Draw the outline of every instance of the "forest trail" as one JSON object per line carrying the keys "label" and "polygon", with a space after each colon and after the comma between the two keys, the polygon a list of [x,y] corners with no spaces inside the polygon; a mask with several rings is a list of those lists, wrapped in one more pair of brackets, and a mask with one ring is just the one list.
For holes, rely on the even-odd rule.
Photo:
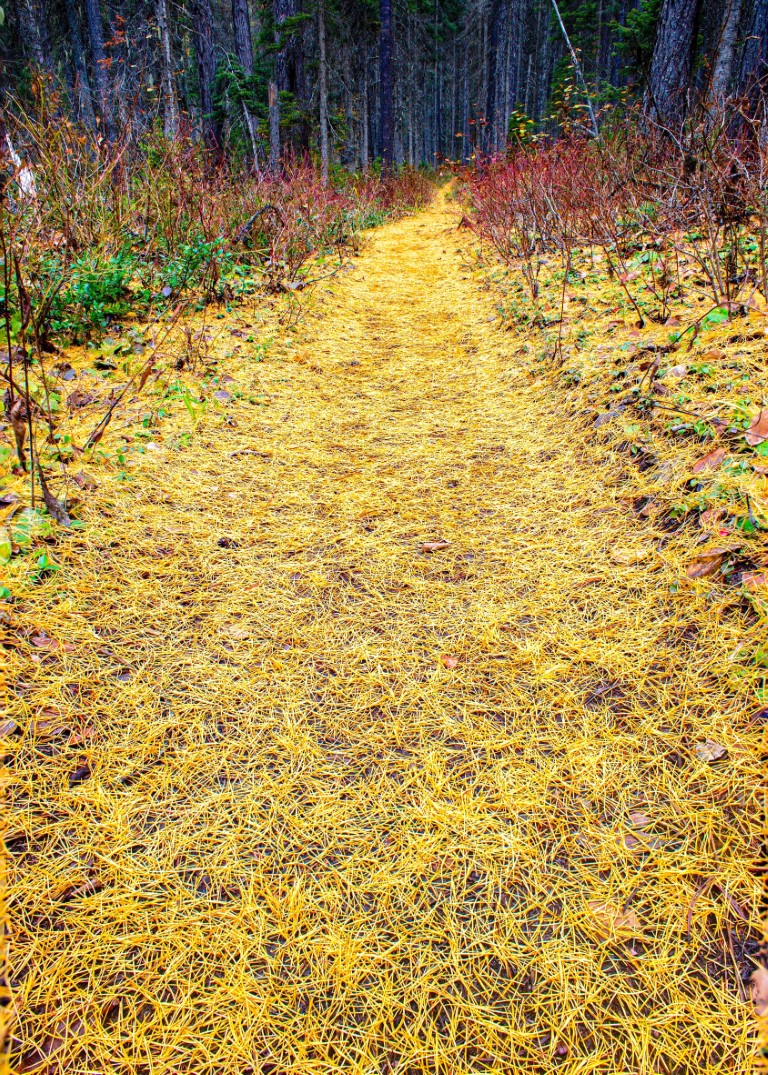
{"label": "forest trail", "polygon": [[[745,696],[728,671],[740,630],[691,585],[676,595],[651,522],[634,516],[616,491],[617,458],[600,455],[544,388],[516,366],[492,303],[462,259],[457,217],[442,199],[434,208],[375,231],[352,272],[334,281],[289,348],[255,368],[269,406],[235,405],[205,417],[184,453],[158,439],[130,481],[100,489],[101,525],[72,538],[57,596],[46,589],[18,615],[67,645],[39,656],[30,646],[11,657],[29,710],[68,730],[54,745],[28,734],[15,762],[22,782],[11,857],[18,1070],[214,1075],[349,1073],[733,1072],[745,1070],[752,1046],[746,980],[758,884],[750,870],[759,823],[754,802],[760,766],[746,733]],[[700,748],[708,739],[728,752],[715,761]],[[86,760],[90,776],[69,781]]]}

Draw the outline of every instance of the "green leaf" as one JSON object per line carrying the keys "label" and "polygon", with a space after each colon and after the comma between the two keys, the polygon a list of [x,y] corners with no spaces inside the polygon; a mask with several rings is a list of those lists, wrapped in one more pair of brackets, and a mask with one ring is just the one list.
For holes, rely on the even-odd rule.
{"label": "green leaf", "polygon": [[10,590],[7,586],[0,586],[0,600],[5,601],[9,601],[13,598]]}
{"label": "green leaf", "polygon": [[0,529],[0,565],[5,565],[10,561],[12,554],[12,543],[10,535],[6,529]]}
{"label": "green leaf", "polygon": [[755,447],[755,452],[759,455],[763,457],[768,457],[768,440],[760,444]]}
{"label": "green leaf", "polygon": [[728,320],[728,310],[724,307],[720,307],[709,312],[702,320],[702,326],[713,325],[720,324]]}
{"label": "green leaf", "polygon": [[60,565],[56,564],[48,555],[47,553],[43,553],[37,560],[36,562],[40,572],[54,572],[60,570]]}

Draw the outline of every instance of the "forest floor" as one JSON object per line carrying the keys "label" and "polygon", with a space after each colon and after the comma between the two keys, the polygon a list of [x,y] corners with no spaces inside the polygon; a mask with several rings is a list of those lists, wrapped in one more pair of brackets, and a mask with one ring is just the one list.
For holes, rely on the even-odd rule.
{"label": "forest floor", "polygon": [[683,546],[628,507],[620,483],[623,458],[596,445],[550,391],[515,361],[482,279],[468,267],[457,215],[442,196],[432,209],[378,229],[351,270],[319,291],[298,330],[260,326],[274,335],[264,362],[249,361],[247,315],[236,311],[212,322],[221,399],[190,423],[181,406],[164,424],[150,415],[140,448],[100,473],[78,512],[84,525],[56,544],[57,572],[18,587],[10,615],[9,683],[15,695],[16,812],[9,832],[16,1071],[300,1075],[313,1073],[732,1072],[746,1070],[753,1047],[749,980],[756,943],[759,755],[750,723],[750,686],[733,671],[754,621],[714,601],[708,581],[685,578]]}

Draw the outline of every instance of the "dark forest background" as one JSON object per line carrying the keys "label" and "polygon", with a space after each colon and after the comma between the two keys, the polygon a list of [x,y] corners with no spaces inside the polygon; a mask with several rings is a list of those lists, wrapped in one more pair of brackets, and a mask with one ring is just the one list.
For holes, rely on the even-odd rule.
{"label": "dark forest background", "polygon": [[594,125],[588,100],[598,123],[623,103],[636,102],[663,124],[678,124],[694,100],[749,92],[764,74],[768,37],[768,0],[560,0],[354,0],[40,0],[5,0],[0,41],[3,91],[22,104],[49,87],[58,103],[108,143],[127,134],[138,137],[155,125],[171,137],[189,133],[204,140],[213,153],[264,168],[287,154],[316,153],[327,165],[366,170],[374,161],[435,165],[444,159],[466,162],[475,154],[495,154],[535,132]]}

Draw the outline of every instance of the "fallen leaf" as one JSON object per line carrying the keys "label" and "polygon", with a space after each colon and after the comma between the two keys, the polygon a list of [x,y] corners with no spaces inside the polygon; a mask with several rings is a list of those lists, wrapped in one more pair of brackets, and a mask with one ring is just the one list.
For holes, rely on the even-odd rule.
{"label": "fallen leaf", "polygon": [[446,549],[451,545],[451,542],[443,539],[423,543],[420,550],[424,553],[432,553]]}
{"label": "fallen leaf", "polygon": [[651,553],[651,549],[647,547],[636,549],[626,549],[620,548],[612,550],[611,557],[614,562],[624,565],[628,565],[641,563],[648,559]]}
{"label": "fallen leaf", "polygon": [[682,364],[681,365],[677,365],[670,368],[665,372],[667,377],[682,378],[687,375],[687,366]]}
{"label": "fallen leaf", "polygon": [[452,669],[456,668],[459,662],[459,658],[457,656],[447,655],[443,654],[440,658],[441,663],[448,669]]}
{"label": "fallen leaf", "polygon": [[697,743],[695,746],[695,751],[700,760],[711,763],[721,759],[727,755],[727,748],[711,740],[707,740],[703,743]]}
{"label": "fallen leaf", "polygon": [[63,734],[68,730],[61,717],[53,718],[37,718],[33,719],[30,726],[30,730],[33,736],[39,738],[54,738]]}
{"label": "fallen leaf", "polygon": [[13,551],[13,544],[9,532],[4,528],[0,528],[0,565],[7,564],[11,559]]}
{"label": "fallen leaf", "polygon": [[638,916],[632,908],[625,910],[607,901],[592,900],[588,902],[588,906],[600,931],[608,936],[633,936],[642,935],[643,931]]}
{"label": "fallen leaf", "polygon": [[764,408],[756,415],[753,418],[748,429],[745,434],[745,439],[748,444],[752,446],[756,446],[768,440],[768,408]]}
{"label": "fallen leaf", "polygon": [[768,587],[768,573],[764,572],[744,572],[741,577],[741,583],[751,592],[755,592],[763,588]]}
{"label": "fallen leaf", "polygon": [[249,638],[251,633],[248,628],[234,624],[226,627],[225,630],[227,634],[231,637],[239,640],[243,640]]}
{"label": "fallen leaf", "polygon": [[86,762],[75,769],[69,776],[69,786],[71,787],[83,782],[89,778],[91,773],[90,765]]}
{"label": "fallen leaf", "polygon": [[693,579],[707,577],[716,573],[722,565],[726,558],[733,550],[729,548],[717,547],[700,553],[688,566],[686,570],[687,577]]}
{"label": "fallen leaf", "polygon": [[629,820],[632,827],[636,829],[642,829],[651,824],[650,819],[642,813],[637,811],[634,811],[629,814]]}
{"label": "fallen leaf", "polygon": [[698,473],[706,469],[716,469],[721,463],[725,457],[726,453],[725,448],[717,448],[698,460],[693,464],[692,469],[694,473]]}
{"label": "fallen leaf", "polygon": [[59,649],[59,642],[55,639],[50,638],[44,631],[39,634],[31,637],[30,642],[37,648],[54,651]]}
{"label": "fallen leaf", "polygon": [[18,726],[12,719],[7,719],[0,721],[0,738],[4,738],[12,734],[17,730]]}
{"label": "fallen leaf", "polygon": [[73,475],[73,480],[78,488],[89,491],[96,490],[98,486],[94,478],[82,470]]}
{"label": "fallen leaf", "polygon": [[702,355],[703,359],[713,361],[722,359],[726,357],[726,352],[721,348],[714,347],[708,350]]}
{"label": "fallen leaf", "polygon": [[725,509],[719,505],[705,510],[700,517],[700,523],[703,528],[714,528],[725,515]]}
{"label": "fallen leaf", "polygon": [[768,969],[761,965],[756,968],[751,977],[751,988],[752,998],[757,1016],[763,1016],[768,1010]]}
{"label": "fallen leaf", "polygon": [[225,390],[219,390],[213,394],[215,399],[220,402],[229,402],[232,398],[231,394]]}

